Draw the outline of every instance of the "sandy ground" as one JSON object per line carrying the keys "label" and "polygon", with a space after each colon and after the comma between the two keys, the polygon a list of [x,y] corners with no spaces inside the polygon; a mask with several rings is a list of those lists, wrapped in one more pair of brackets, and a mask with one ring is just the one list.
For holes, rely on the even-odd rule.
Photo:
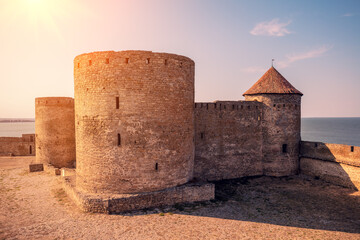
{"label": "sandy ground", "polygon": [[337,239],[360,239],[360,194],[348,189],[328,184],[318,180],[304,177],[272,178],[267,177],[242,179],[235,181],[225,181],[217,183],[217,200],[200,204],[178,205],[174,207],[141,211],[119,215],[110,215],[86,213],[80,212],[67,197],[60,187],[59,181],[60,177],[51,175],[44,172],[36,173],[28,173],[28,165],[34,157],[0,157],[0,239],[183,239]]}

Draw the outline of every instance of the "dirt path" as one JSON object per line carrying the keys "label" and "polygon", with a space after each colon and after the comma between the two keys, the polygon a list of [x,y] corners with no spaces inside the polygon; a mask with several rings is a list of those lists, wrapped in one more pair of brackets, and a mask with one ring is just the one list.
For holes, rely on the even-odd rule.
{"label": "dirt path", "polygon": [[217,200],[203,204],[179,205],[173,208],[157,209],[145,212],[137,212],[120,215],[111,215],[84,213],[79,211],[61,190],[58,177],[43,172],[39,173],[28,173],[28,163],[34,159],[30,158],[13,157],[9,158],[0,157],[0,239],[338,239],[360,239],[360,194],[347,189],[335,186],[316,180],[300,177],[279,179],[266,177],[217,183]]}

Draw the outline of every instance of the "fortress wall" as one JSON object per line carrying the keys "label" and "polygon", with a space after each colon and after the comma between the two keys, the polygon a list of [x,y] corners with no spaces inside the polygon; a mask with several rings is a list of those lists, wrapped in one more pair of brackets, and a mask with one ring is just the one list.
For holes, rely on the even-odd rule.
{"label": "fortress wall", "polygon": [[35,148],[35,134],[23,134],[22,137],[0,137],[0,156],[7,156],[11,155],[16,156],[34,156],[36,151]]}
{"label": "fortress wall", "polygon": [[193,143],[194,125],[194,62],[187,57],[171,54],[146,51],[124,51],[118,52],[108,51],[83,54],[76,57],[74,61],[75,96],[75,111],[77,168],[76,187],[90,193],[133,193],[155,191],[183,184],[193,178],[194,145]]}
{"label": "fortress wall", "polygon": [[214,180],[230,179],[248,176],[263,175],[262,152],[262,129],[261,125],[262,117],[262,104],[258,102],[238,101],[218,101],[213,103],[195,103],[195,154],[194,177],[201,179]]}
{"label": "fortress wall", "polygon": [[74,99],[69,97],[44,97],[35,99],[35,125],[36,147],[36,162],[39,163],[50,164],[57,168],[66,167],[73,167],[75,159],[75,140],[74,117]]}
{"label": "fortress wall", "polygon": [[264,175],[269,176],[286,176],[298,174],[299,164],[300,127],[301,119],[301,95],[295,94],[259,94],[257,95],[246,95],[245,98],[248,101],[258,101],[263,103],[263,119],[262,123],[263,129],[263,133]]}
{"label": "fortress wall", "polygon": [[302,174],[313,176],[335,184],[356,189],[360,189],[360,147],[354,146],[335,144],[316,142],[306,142],[301,142],[301,147],[300,170]]}

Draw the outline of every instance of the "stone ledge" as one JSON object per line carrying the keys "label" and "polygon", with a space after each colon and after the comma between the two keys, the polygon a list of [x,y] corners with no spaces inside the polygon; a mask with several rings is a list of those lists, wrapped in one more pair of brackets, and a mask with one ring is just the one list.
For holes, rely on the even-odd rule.
{"label": "stone ledge", "polygon": [[76,181],[76,176],[68,176],[63,178],[63,187],[68,196],[69,196],[82,211],[97,213],[119,213],[156,207],[173,205],[177,203],[187,203],[211,200],[215,198],[215,185],[211,183],[189,183],[184,185],[165,189],[160,191],[132,194],[115,194],[111,195],[107,194],[88,194],[76,189],[75,183]]}

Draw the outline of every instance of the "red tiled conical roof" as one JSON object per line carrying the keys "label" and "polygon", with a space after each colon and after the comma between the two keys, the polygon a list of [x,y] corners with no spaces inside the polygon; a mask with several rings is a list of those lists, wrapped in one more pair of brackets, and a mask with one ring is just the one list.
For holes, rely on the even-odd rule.
{"label": "red tiled conical roof", "polygon": [[246,91],[243,95],[268,94],[298,94],[303,95],[303,94],[290,84],[274,67],[271,67],[250,89]]}

